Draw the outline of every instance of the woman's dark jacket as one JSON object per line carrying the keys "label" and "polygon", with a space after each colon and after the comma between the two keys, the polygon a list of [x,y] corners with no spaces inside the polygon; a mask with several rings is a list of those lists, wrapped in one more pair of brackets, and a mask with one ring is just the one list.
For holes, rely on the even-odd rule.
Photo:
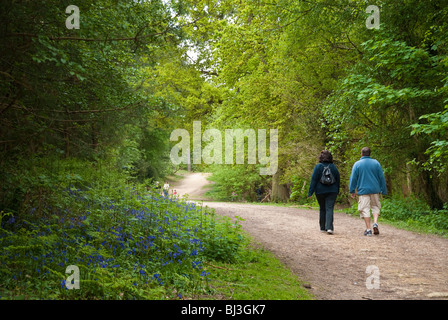
{"label": "woman's dark jacket", "polygon": [[[309,197],[313,195],[313,193],[319,194],[332,193],[339,193],[340,183],[340,175],[338,170],[336,166],[332,163],[327,162],[323,162],[317,164],[314,169],[311,179],[308,195]],[[324,169],[328,165],[336,181],[330,185],[325,185],[320,182],[321,177]]]}

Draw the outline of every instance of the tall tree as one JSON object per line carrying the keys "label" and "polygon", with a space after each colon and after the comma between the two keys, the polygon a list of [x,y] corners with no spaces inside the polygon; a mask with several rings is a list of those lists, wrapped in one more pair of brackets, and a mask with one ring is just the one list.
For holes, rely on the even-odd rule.
{"label": "tall tree", "polygon": [[2,116],[0,120],[0,149],[2,160],[33,154],[48,154],[59,150],[67,157],[74,156],[91,158],[103,154],[121,143],[126,134],[125,124],[153,121],[146,129],[148,133],[158,127],[154,119],[163,118],[170,112],[169,104],[142,89],[138,71],[142,66],[156,63],[157,53],[170,50],[178,45],[182,37],[181,25],[172,12],[179,16],[184,13],[161,1],[134,1],[126,2],[106,0],[94,1],[78,1],[79,17],[79,29],[69,29],[65,23],[72,24],[75,18],[66,13],[69,1],[44,0],[39,2],[27,1],[2,1],[2,12],[0,76],[0,112]]}
{"label": "tall tree", "polygon": [[384,12],[380,30],[372,30],[372,38],[362,43],[363,58],[349,70],[349,74],[339,82],[337,89],[328,100],[325,109],[326,126],[335,149],[342,150],[354,156],[363,145],[369,145],[376,149],[375,156],[384,162],[390,189],[401,193],[407,179],[408,189],[418,193],[423,193],[428,203],[435,208],[441,208],[444,203],[437,188],[447,182],[445,177],[437,178],[433,170],[424,170],[419,166],[412,167],[410,163],[426,163],[429,159],[425,152],[430,146],[431,140],[426,136],[411,136],[412,127],[424,114],[442,111],[446,100],[446,46],[438,47],[447,40],[439,31],[445,29],[443,18],[448,12],[446,6],[441,12],[437,2],[425,7],[415,1],[407,1],[399,4],[395,2],[385,3],[382,8]]}

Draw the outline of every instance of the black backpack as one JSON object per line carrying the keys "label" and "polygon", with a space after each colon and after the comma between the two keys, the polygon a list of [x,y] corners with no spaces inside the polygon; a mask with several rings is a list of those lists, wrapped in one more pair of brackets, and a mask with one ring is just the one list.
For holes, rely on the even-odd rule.
{"label": "black backpack", "polygon": [[334,177],[328,165],[328,166],[324,167],[321,177],[320,182],[325,185],[330,185],[336,182],[336,180]]}

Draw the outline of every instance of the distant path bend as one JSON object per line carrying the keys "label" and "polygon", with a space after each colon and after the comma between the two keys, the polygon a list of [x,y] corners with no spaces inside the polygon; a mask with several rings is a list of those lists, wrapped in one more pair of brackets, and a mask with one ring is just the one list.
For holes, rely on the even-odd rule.
{"label": "distant path bend", "polygon": [[205,196],[205,192],[209,190],[211,186],[212,182],[206,179],[212,174],[209,173],[196,172],[184,174],[184,179],[177,182],[171,184],[170,189],[176,190],[179,197],[183,197],[184,195],[188,195],[188,199],[193,200],[211,200]]}

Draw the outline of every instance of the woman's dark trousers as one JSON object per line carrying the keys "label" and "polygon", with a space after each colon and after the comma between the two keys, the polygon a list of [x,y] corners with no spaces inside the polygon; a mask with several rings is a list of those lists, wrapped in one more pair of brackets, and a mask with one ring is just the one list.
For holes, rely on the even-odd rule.
{"label": "woman's dark trousers", "polygon": [[316,197],[319,204],[320,212],[320,216],[319,221],[321,231],[334,230],[333,220],[334,207],[338,193],[326,193],[324,194],[316,194]]}

